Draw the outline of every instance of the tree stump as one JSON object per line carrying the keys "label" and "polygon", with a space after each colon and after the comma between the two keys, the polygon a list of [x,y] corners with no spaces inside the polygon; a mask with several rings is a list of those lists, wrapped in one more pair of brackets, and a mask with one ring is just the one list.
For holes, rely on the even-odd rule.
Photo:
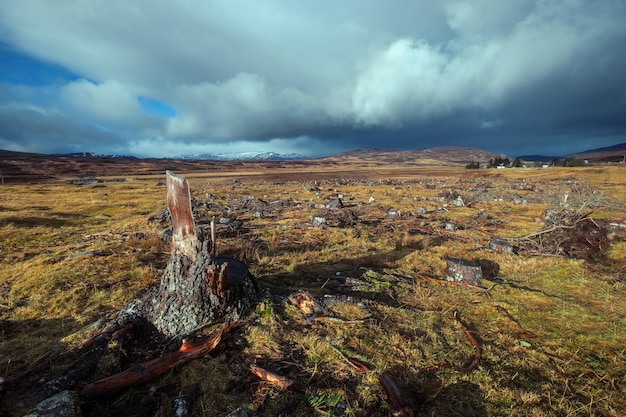
{"label": "tree stump", "polygon": [[173,227],[171,255],[158,288],[151,291],[142,299],[132,303],[123,310],[118,321],[135,321],[138,317],[146,319],[150,323],[165,337],[181,337],[191,333],[199,328],[219,321],[238,320],[249,311],[258,298],[258,289],[254,277],[250,274],[246,265],[235,259],[222,257],[214,258],[212,249],[215,242],[208,238],[204,239],[198,234],[193,216],[188,183],[186,179],[167,170],[167,200]]}
{"label": "tree stump", "polygon": [[490,250],[492,250],[499,254],[512,254],[514,253],[514,249],[512,245],[505,241],[500,239],[495,239],[495,238],[490,240],[488,245]]}
{"label": "tree stump", "polygon": [[447,280],[462,283],[474,286],[480,286],[482,279],[482,269],[479,264],[466,260],[454,258],[450,258],[446,260],[447,264]]}

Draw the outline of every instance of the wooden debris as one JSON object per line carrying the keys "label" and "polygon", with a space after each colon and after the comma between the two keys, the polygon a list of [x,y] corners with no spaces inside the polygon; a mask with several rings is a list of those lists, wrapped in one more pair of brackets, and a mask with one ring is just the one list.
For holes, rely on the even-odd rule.
{"label": "wooden debris", "polygon": [[250,371],[262,380],[267,382],[283,390],[285,390],[293,386],[296,386],[296,383],[292,380],[274,373],[266,370],[255,365],[250,365]]}
{"label": "wooden debris", "polygon": [[497,305],[494,308],[500,313],[512,321],[519,327],[520,331],[515,333],[515,337],[525,339],[530,339],[535,338],[538,336],[532,332],[527,330],[520,324],[518,320],[513,317],[504,307]]}
{"label": "wooden debris", "polygon": [[390,375],[386,373],[382,373],[379,377],[379,380],[386,394],[389,408],[393,416],[398,417],[413,417],[415,414],[418,408],[412,397],[398,387],[398,386]]}
{"label": "wooden debris", "polygon": [[482,348],[469,330],[467,326],[462,322],[457,311],[453,311],[453,316],[455,320],[462,328],[463,332],[470,342],[473,347],[475,352],[473,357],[469,363],[461,368],[461,373],[469,373],[476,368],[479,364],[481,359],[482,353]]}
{"label": "wooden debris", "polygon": [[116,392],[124,388],[137,384],[143,383],[155,378],[171,370],[176,367],[200,358],[206,355],[217,347],[221,340],[224,334],[233,329],[238,323],[232,323],[223,328],[203,342],[198,344],[184,343],[178,351],[162,357],[140,364],[135,365],[122,372],[89,384],[82,389],[80,393],[80,397],[85,400],[89,400]]}
{"label": "wooden debris", "polygon": [[288,299],[291,304],[295,306],[305,315],[309,316],[314,314],[323,310],[322,306],[318,303],[310,293],[305,291],[300,291],[289,296]]}
{"label": "wooden debris", "polygon": [[606,226],[606,222],[593,219],[590,212],[582,214],[574,210],[547,210],[544,219],[544,229],[536,232],[512,239],[519,243],[521,251],[531,254],[552,255],[591,260],[602,258],[607,252],[611,240]]}

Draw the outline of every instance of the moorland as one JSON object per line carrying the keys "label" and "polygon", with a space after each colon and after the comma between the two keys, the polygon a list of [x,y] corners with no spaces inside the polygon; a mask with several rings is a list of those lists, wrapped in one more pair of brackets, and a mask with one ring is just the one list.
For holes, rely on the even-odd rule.
{"label": "moorland", "polygon": [[[193,415],[225,416],[243,405],[260,416],[305,415],[389,416],[394,408],[381,381],[393,379],[402,395],[411,399],[410,410],[420,416],[617,416],[626,414],[626,222],[626,167],[618,164],[574,168],[465,170],[461,164],[382,163],[368,158],[288,162],[195,162],[191,161],[60,159],[23,157],[10,162],[23,175],[5,176],[0,199],[0,415],[22,415],[40,400],[33,391],[86,357],[81,344],[100,332],[122,307],[158,283],[169,256],[165,195],[166,168],[188,178],[198,225],[217,220],[218,254],[244,260],[262,288],[262,299],[239,327],[212,353],[144,384],[133,386],[111,396],[82,403],[82,415],[172,415],[173,400],[184,397]],[[92,373],[66,381],[66,388],[78,391],[86,384],[136,363],[162,355],[177,346],[147,346],[143,350],[112,342]],[[483,277],[481,286],[455,285],[446,278],[447,259],[465,259],[481,266]],[[284,389],[250,372],[251,364],[295,382],[300,389]],[[318,309],[309,315],[290,301],[290,295],[304,292],[315,300]],[[509,243],[512,253],[492,248],[493,239]],[[556,213],[562,223],[549,223],[546,213]],[[201,330],[209,335],[218,325]]]}

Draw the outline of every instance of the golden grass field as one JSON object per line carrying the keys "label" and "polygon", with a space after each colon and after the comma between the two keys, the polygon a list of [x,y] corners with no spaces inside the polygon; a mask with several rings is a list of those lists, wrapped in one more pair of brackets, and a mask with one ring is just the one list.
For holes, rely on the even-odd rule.
{"label": "golden grass field", "polygon": [[[319,415],[384,416],[391,415],[378,376],[388,374],[419,404],[418,416],[626,416],[626,242],[619,232],[602,259],[591,261],[554,256],[500,254],[487,249],[490,238],[513,238],[542,230],[544,210],[564,207],[592,213],[591,218],[624,223],[626,216],[626,168],[617,165],[577,168],[482,170],[436,167],[349,166],[292,168],[287,164],[274,168],[182,173],[188,178],[194,201],[206,203],[195,213],[199,224],[215,217],[232,216],[243,223],[239,229],[218,228],[218,253],[246,261],[266,296],[224,348],[149,383],[133,387],[96,404],[85,404],[84,415],[123,415],[132,406],[142,406],[147,415],[168,416],[172,399],[179,394],[191,397],[193,415],[224,416],[243,405],[263,416],[312,416]],[[170,251],[159,235],[166,225],[147,219],[165,208],[165,175],[130,175],[123,177],[98,177],[100,181],[87,185],[71,183],[69,178],[34,184],[3,184],[0,196],[0,334],[0,415],[21,415],[34,405],[19,400],[39,381],[63,369],[62,355],[93,335],[126,304],[157,284]],[[475,260],[493,267],[501,284],[483,281],[489,291],[459,287],[419,277],[444,278],[447,257]],[[324,211],[323,205],[338,194],[357,217],[354,226],[321,228],[311,225],[312,216]],[[336,296],[335,302],[318,315],[335,319],[308,321],[285,297],[302,289],[317,297]],[[252,363],[305,385],[305,392],[283,391],[251,375],[246,366]],[[453,315],[455,311],[480,344],[483,353],[478,367],[467,374],[460,371],[476,352]],[[75,390],[97,378],[110,374],[118,346],[112,349],[90,381],[76,381]],[[460,194],[467,205],[457,208],[441,195]],[[368,365],[372,372],[359,372],[342,355]],[[40,376],[27,372],[47,363],[51,365]],[[261,200],[265,203],[262,217],[252,207]],[[457,225],[455,232],[444,232],[446,221]],[[418,217],[416,208],[424,207],[428,212]]]}

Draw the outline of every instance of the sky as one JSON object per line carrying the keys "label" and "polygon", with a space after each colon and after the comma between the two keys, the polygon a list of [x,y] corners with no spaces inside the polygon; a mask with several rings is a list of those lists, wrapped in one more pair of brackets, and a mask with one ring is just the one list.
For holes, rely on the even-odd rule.
{"label": "sky", "polygon": [[183,154],[267,151],[319,157],[365,147],[387,150],[406,150],[448,146],[466,146],[514,156],[536,154],[559,155],[626,142],[626,1],[622,0],[318,0],[314,1],[292,0],[1,0],[0,5],[0,149],[44,153],[88,152],[167,158]]}

